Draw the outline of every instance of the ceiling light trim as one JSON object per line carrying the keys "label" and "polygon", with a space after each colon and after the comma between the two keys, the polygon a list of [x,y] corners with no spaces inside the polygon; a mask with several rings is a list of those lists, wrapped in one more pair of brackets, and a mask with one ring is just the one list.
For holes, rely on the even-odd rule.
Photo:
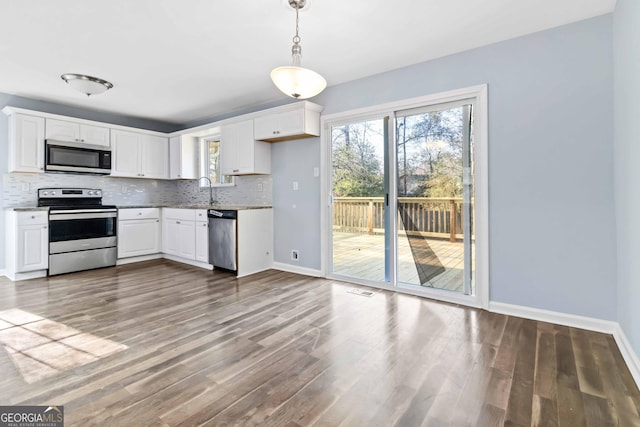
{"label": "ceiling light trim", "polygon": [[61,79],[63,80],[73,88],[89,96],[103,93],[115,86],[108,81],[97,77],[82,74],[70,73],[61,74]]}

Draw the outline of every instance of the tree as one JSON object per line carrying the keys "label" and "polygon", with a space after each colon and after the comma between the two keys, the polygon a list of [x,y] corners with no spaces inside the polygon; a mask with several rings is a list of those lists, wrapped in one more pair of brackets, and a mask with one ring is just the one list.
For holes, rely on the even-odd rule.
{"label": "tree", "polygon": [[362,122],[364,123],[350,124],[333,128],[332,138],[333,156],[333,193],[339,197],[378,197],[384,195],[382,164],[377,154],[375,145],[371,140],[375,138],[381,138],[381,133],[372,122]]}
{"label": "tree", "polygon": [[452,197],[460,194],[462,186],[462,108],[448,109],[399,117],[396,132],[398,147],[399,196]]}

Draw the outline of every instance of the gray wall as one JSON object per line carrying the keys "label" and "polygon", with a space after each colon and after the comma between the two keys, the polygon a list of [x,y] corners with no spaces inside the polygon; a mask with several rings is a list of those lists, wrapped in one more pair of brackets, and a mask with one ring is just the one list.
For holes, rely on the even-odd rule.
{"label": "gray wall", "polygon": [[640,181],[640,169],[637,164],[640,157],[640,106],[638,102],[640,91],[640,21],[640,3],[636,0],[618,0],[614,16],[614,28],[613,35],[614,57],[615,139],[614,149],[615,155],[615,184],[618,268],[618,320],[636,353],[640,355],[640,311],[638,307],[640,300],[640,224],[637,217],[640,210],[640,193],[637,188]]}
{"label": "gray wall", "polygon": [[[296,267],[320,269],[320,177],[314,177],[314,167],[320,167],[320,138],[312,138],[303,140],[273,143],[272,150],[273,204],[274,208],[274,261],[284,263],[289,263]],[[291,249],[299,250],[299,261],[291,261]],[[293,181],[298,181],[298,190],[293,191]]]}
{"label": "gray wall", "polygon": [[[606,15],[588,20],[329,88],[312,101],[325,106],[326,114],[485,83],[489,84],[489,188],[491,300],[603,319],[616,320],[616,254],[613,185],[613,124],[612,15]],[[319,163],[319,140],[274,144],[275,261],[312,268],[320,267],[320,217],[318,184],[311,180],[308,192],[295,194],[290,190],[292,180],[308,180],[309,168]],[[298,265],[289,260],[289,248],[307,248]]]}

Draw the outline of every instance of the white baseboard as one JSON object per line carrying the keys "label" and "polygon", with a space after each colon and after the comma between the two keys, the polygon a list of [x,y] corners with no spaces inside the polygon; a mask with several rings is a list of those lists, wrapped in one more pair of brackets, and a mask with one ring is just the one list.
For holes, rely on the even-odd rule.
{"label": "white baseboard", "polygon": [[273,269],[294,273],[315,277],[324,277],[321,270],[318,270],[304,267],[300,267],[289,264],[284,263],[274,262],[273,265]]}
{"label": "white baseboard", "polygon": [[572,327],[610,334],[613,334],[618,326],[617,322],[575,315],[534,308],[495,302],[490,302],[489,307],[489,311],[497,313],[557,324]]}
{"label": "white baseboard", "polygon": [[38,270],[30,272],[22,273],[13,273],[5,272],[8,279],[15,282],[18,281],[27,280],[35,278],[41,278],[47,276],[47,270]]}
{"label": "white baseboard", "polygon": [[635,352],[624,331],[618,323],[617,326],[613,334],[614,338],[627,365],[637,385],[640,387],[640,360]]}
{"label": "white baseboard", "polygon": [[640,387],[640,360],[635,352],[622,328],[618,322],[604,320],[539,309],[495,302],[490,302],[489,311],[497,313],[552,323],[609,334],[612,335],[636,384]]}
{"label": "white baseboard", "polygon": [[202,268],[209,270],[213,270],[213,266],[207,263],[205,263],[198,261],[191,260],[175,256],[167,254],[162,254],[163,258],[182,263]]}
{"label": "white baseboard", "polygon": [[155,259],[159,259],[163,258],[163,254],[161,253],[157,253],[159,254],[146,255],[131,257],[118,259],[116,265],[121,265],[139,262],[151,260]]}

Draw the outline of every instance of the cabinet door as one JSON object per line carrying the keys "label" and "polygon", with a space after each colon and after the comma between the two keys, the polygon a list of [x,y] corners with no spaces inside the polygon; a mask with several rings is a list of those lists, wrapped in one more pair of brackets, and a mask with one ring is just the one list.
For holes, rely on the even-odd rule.
{"label": "cabinet door", "polygon": [[51,139],[60,141],[75,142],[80,142],[80,136],[79,125],[76,123],[53,119],[46,119],[45,127],[46,125],[46,139]]}
{"label": "cabinet door", "polygon": [[186,259],[195,260],[195,250],[196,246],[195,239],[195,221],[182,221],[178,221],[177,234],[178,232],[178,243],[179,249],[177,255],[181,257]]}
{"label": "cabinet door", "polygon": [[165,218],[164,221],[162,237],[163,241],[163,252],[172,255],[179,255],[179,244],[180,226],[181,220],[171,219]]}
{"label": "cabinet door", "polygon": [[45,122],[44,118],[20,114],[13,114],[10,119],[10,133],[8,155],[9,153],[9,159],[8,172],[27,172],[44,173],[44,154]]}
{"label": "cabinet door", "polygon": [[17,249],[16,272],[24,272],[47,269],[48,267],[48,229],[46,225],[42,224],[26,225],[18,227]]}
{"label": "cabinet door", "polygon": [[106,127],[102,127],[98,126],[81,124],[80,127],[80,142],[89,144],[102,146],[106,147],[110,147],[110,129]]}
{"label": "cabinet door", "polygon": [[305,133],[304,124],[304,109],[296,109],[296,110],[285,112],[278,114],[278,128],[279,136],[283,136],[300,135]]}
{"label": "cabinet door", "polygon": [[168,138],[149,135],[142,135],[142,142],[140,154],[140,177],[160,179],[167,179],[169,176],[168,170],[169,170],[168,160],[169,155]]}
{"label": "cabinet door", "polygon": [[255,152],[254,148],[255,144],[253,128],[253,120],[223,126],[221,132],[221,146],[220,151],[221,169],[222,175],[228,175],[249,174],[254,173],[254,166]]}
{"label": "cabinet door", "polygon": [[209,258],[208,255],[208,222],[195,222],[195,257],[196,261],[208,263]]}
{"label": "cabinet door", "polygon": [[131,220],[118,222],[118,258],[122,258],[152,254],[160,252],[160,223],[158,219],[147,219],[145,220]]}
{"label": "cabinet door", "polygon": [[299,108],[294,110],[265,116],[254,119],[255,130],[254,135],[256,140],[273,139],[294,135],[301,135],[305,133],[304,124],[304,116],[305,112],[303,108]]}
{"label": "cabinet door", "polygon": [[113,160],[111,176],[134,177],[139,177],[139,148],[141,141],[141,134],[126,131],[114,130],[111,133],[112,154]]}
{"label": "cabinet door", "polygon": [[170,138],[169,143],[169,179],[182,179],[181,154],[181,137],[178,136]]}
{"label": "cabinet door", "polygon": [[254,138],[258,140],[265,139],[273,138],[278,136],[278,119],[277,114],[270,114],[265,116],[254,118]]}

